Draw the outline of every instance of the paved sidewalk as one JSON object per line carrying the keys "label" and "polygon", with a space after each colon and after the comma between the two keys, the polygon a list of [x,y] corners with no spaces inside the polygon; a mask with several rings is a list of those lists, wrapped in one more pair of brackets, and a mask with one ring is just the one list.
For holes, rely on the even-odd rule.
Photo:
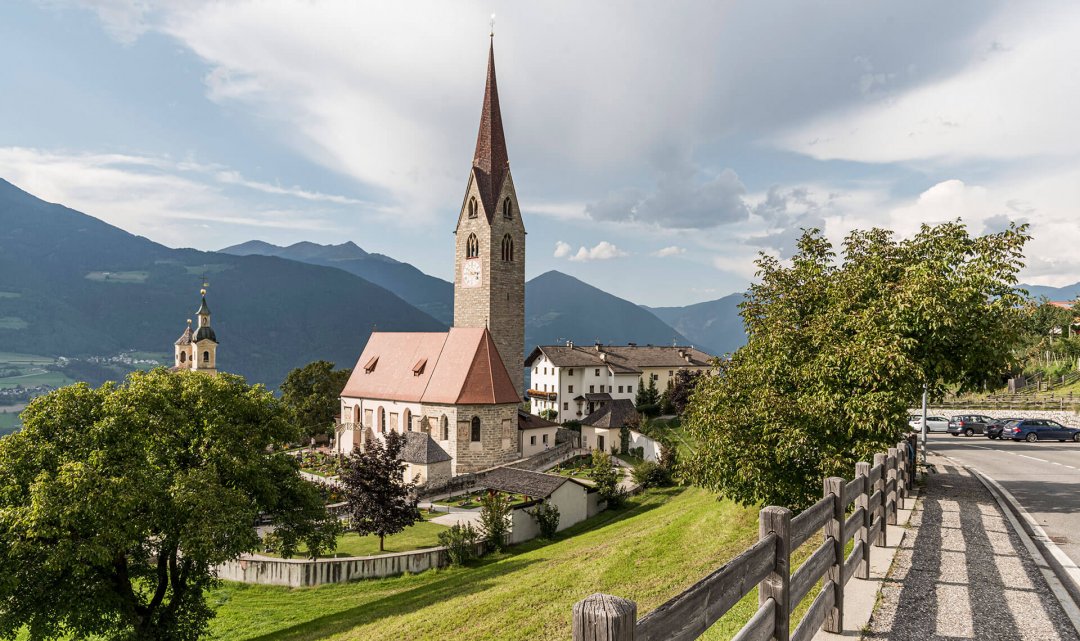
{"label": "paved sidewalk", "polygon": [[977,478],[943,458],[931,455],[929,461],[936,472],[931,474],[911,520],[912,529],[905,538],[881,590],[881,602],[872,617],[864,639],[886,639],[890,641],[940,641],[960,639],[994,640],[1047,640],[1080,641],[1076,631],[1017,534],[1012,529],[995,500]]}

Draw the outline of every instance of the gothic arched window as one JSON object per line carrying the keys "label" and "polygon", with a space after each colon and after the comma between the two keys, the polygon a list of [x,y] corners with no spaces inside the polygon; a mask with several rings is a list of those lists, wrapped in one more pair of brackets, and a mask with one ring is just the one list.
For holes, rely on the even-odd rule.
{"label": "gothic arched window", "polygon": [[476,218],[478,214],[478,205],[477,201],[475,197],[470,197],[468,208],[468,218]]}
{"label": "gothic arched window", "polygon": [[386,425],[387,418],[386,413],[383,407],[378,407],[378,425],[380,433],[386,434],[387,423]]}
{"label": "gothic arched window", "polygon": [[512,208],[511,199],[508,197],[504,199],[503,206],[503,217],[506,219],[512,219]]}
{"label": "gothic arched window", "polygon": [[441,418],[441,422],[442,440],[444,441],[449,440],[449,426],[448,419],[444,414]]}
{"label": "gothic arched window", "polygon": [[502,245],[502,261],[514,261],[514,251],[513,240],[509,234],[503,236]]}
{"label": "gothic arched window", "polygon": [[481,438],[481,422],[478,416],[474,416],[471,421],[471,442],[480,442]]}
{"label": "gothic arched window", "polygon": [[467,240],[466,258],[476,258],[479,254],[479,245],[478,240],[475,234],[470,234]]}

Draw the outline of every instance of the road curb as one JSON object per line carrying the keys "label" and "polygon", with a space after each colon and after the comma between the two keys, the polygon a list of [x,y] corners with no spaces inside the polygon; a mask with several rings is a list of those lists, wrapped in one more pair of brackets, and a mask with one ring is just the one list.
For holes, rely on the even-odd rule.
{"label": "road curb", "polygon": [[978,479],[994,498],[1029,552],[1076,631],[1080,632],[1080,569],[1046,534],[1042,528],[1008,491],[995,480],[981,472],[976,468],[962,463],[946,455],[935,454],[966,470]]}

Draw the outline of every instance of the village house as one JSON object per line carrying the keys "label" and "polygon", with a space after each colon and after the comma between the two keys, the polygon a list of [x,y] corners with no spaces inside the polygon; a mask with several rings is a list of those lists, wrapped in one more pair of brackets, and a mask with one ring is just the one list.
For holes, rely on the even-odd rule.
{"label": "village house", "polygon": [[715,357],[691,346],[617,345],[601,345],[579,346],[570,341],[563,345],[536,346],[524,363],[530,370],[530,386],[528,392],[531,413],[538,415],[547,410],[557,411],[556,421],[581,420],[615,399],[634,399],[640,385],[647,385],[650,378],[662,393],[679,370],[685,370],[715,373]]}

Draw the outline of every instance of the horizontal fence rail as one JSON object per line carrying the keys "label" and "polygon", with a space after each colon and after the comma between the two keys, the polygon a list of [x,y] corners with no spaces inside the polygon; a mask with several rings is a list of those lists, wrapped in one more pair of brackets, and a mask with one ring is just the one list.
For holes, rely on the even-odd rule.
{"label": "horizontal fence rail", "polygon": [[[636,603],[625,598],[596,593],[573,605],[573,641],[688,641],[696,639],[757,587],[759,607],[734,637],[735,641],[807,641],[821,628],[834,633],[843,632],[844,587],[851,578],[868,579],[871,548],[886,545],[887,524],[896,524],[896,513],[912,486],[913,442],[903,441],[886,453],[875,454],[874,464],[859,462],[854,479],[825,478],[822,499],[795,517],[787,508],[771,506],[762,509],[759,516],[759,539],[753,546],[639,620]],[[811,540],[820,531],[823,535],[822,542],[796,570],[791,569],[791,552]],[[791,613],[820,584],[821,588],[802,618],[792,627]],[[846,542],[854,540],[851,552],[845,557]]]}

